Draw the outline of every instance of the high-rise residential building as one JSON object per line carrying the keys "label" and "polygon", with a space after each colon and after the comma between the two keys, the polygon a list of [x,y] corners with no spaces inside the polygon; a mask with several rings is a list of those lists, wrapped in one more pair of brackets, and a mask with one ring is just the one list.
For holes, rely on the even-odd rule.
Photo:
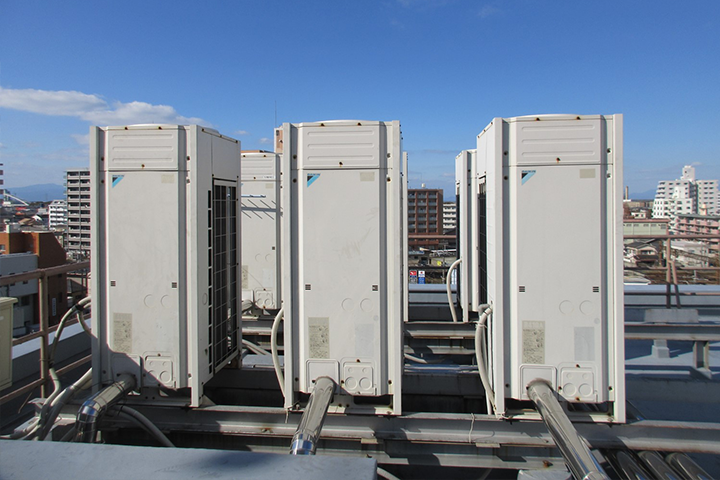
{"label": "high-rise residential building", "polygon": [[53,200],[48,207],[48,228],[53,229],[64,228],[67,224],[67,218],[68,212],[66,200]]}
{"label": "high-rise residential building", "polygon": [[670,230],[674,233],[677,229],[677,215],[691,215],[695,214],[712,215],[717,215],[720,197],[717,180],[697,180],[694,167],[685,165],[680,179],[669,181],[659,181],[653,206],[653,218],[670,218]]}
{"label": "high-rise residential building", "polygon": [[443,202],[443,232],[449,234],[453,233],[457,226],[457,206],[455,202]]}
{"label": "high-rise residential building", "polygon": [[66,174],[67,229],[67,236],[65,246],[69,254],[76,258],[90,258],[90,240],[91,236],[90,223],[90,175],[89,168],[84,169],[68,170]]}
{"label": "high-rise residential building", "polygon": [[443,235],[443,189],[433,189],[421,188],[421,189],[408,189],[408,226],[409,248],[415,250],[422,248],[433,250],[448,248],[454,237],[447,235]]}

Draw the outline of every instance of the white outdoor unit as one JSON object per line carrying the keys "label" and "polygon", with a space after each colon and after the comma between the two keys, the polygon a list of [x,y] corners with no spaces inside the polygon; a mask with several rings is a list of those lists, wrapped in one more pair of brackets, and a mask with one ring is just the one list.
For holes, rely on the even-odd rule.
{"label": "white outdoor unit", "polygon": [[0,391],[12,385],[12,352],[13,330],[13,307],[17,302],[17,298],[5,297],[0,297]]}
{"label": "white outdoor unit", "polygon": [[595,421],[623,422],[625,418],[622,262],[622,115],[601,116],[545,115],[493,120],[478,137],[477,151],[462,152],[457,161],[461,253],[466,257],[462,267],[461,305],[467,309],[464,319],[481,314],[487,303],[493,308],[489,323],[489,375],[495,394],[496,413],[500,416],[515,416],[514,404],[507,399],[528,400],[526,385],[537,377],[545,380],[569,402],[601,404],[600,413],[587,416]]}
{"label": "white outdoor unit", "polygon": [[243,300],[250,300],[256,308],[271,310],[279,309],[280,282],[281,276],[279,272],[280,223],[279,206],[280,201],[279,174],[280,155],[270,152],[243,152],[242,157],[242,277]]}
{"label": "white outdoor unit", "polygon": [[[93,360],[94,386],[109,383],[121,373],[133,373],[144,392],[168,391],[192,406],[201,405],[204,383],[238,354],[241,343],[239,260],[240,256],[240,143],[211,129],[195,126],[161,125],[137,125],[105,128],[92,127],[90,131],[93,285]],[[138,398],[160,402],[169,401],[169,396],[149,393]]]}
{"label": "white outdoor unit", "polygon": [[318,376],[329,376],[340,386],[330,411],[388,414],[400,414],[403,359],[403,319],[406,311],[405,278],[406,246],[403,227],[405,178],[402,168],[400,122],[354,121],[283,124],[279,137],[284,141],[281,167],[283,222],[283,248],[282,253],[285,365],[285,407],[292,408],[300,399],[299,393],[310,393]]}

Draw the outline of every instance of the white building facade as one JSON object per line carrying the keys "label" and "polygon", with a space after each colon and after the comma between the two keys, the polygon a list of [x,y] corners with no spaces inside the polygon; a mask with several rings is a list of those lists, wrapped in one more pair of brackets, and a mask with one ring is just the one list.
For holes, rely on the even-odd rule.
{"label": "white building facade", "polygon": [[67,223],[67,218],[68,212],[66,200],[53,200],[48,207],[48,227],[51,229],[63,228]]}
{"label": "white building facade", "polygon": [[669,181],[659,181],[653,206],[653,218],[670,218],[670,230],[674,232],[676,228],[676,220],[678,215],[689,215],[693,214],[716,215],[718,211],[718,203],[720,195],[718,191],[718,180],[697,180],[694,166],[684,166],[681,179]]}
{"label": "white building facade", "polygon": [[457,207],[455,202],[443,202],[443,232],[445,233],[450,231],[456,229],[457,225]]}

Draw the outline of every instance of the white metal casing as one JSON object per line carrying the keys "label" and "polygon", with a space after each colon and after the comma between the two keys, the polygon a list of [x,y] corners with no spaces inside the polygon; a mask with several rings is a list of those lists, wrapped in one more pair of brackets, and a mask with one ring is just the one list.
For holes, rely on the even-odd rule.
{"label": "white metal casing", "polygon": [[[496,394],[497,414],[507,415],[505,398],[527,400],[526,387],[535,378],[545,378],[558,393],[571,402],[596,403],[612,402],[607,416],[594,416],[593,420],[621,422],[625,421],[622,264],[622,115],[602,116],[544,115],[503,119],[497,118],[478,136],[477,163],[470,175],[477,191],[468,196],[477,207],[479,198],[486,197],[485,216],[486,240],[476,235],[475,245],[486,252],[487,301],[492,305],[489,365]],[[476,292],[484,274],[477,257],[469,267],[470,284]],[[473,298],[471,309],[479,307]]]}
{"label": "white metal casing", "polygon": [[13,330],[13,307],[17,300],[16,298],[8,297],[0,297],[0,391],[12,385],[12,352]]}
{"label": "white metal casing", "polygon": [[[240,250],[240,220],[238,200],[240,191],[240,143],[200,126],[158,125],[136,125],[116,127],[90,127],[93,288],[93,370],[95,386],[110,382],[120,373],[133,373],[142,388],[176,390],[190,388],[190,406],[201,405],[204,383],[238,353],[241,343],[239,262]],[[147,396],[150,403],[155,397]]]}
{"label": "white metal casing", "polygon": [[[458,269],[458,305],[462,314],[463,323],[471,320],[471,312],[478,312],[481,297],[486,298],[486,293],[481,295],[481,289],[482,277],[479,270],[480,266],[479,245],[478,237],[480,229],[480,222],[485,219],[480,214],[478,189],[481,183],[473,180],[476,176],[476,150],[464,150],[456,158],[455,164],[456,172],[456,195],[458,206],[457,216],[458,242],[457,248],[458,256],[462,261]],[[470,202],[471,198],[476,200]]]}
{"label": "white metal casing", "polygon": [[243,152],[242,157],[242,246],[243,253],[242,264],[242,280],[243,300],[251,300],[258,309],[279,310],[280,280],[281,280],[279,255],[280,249],[280,224],[279,205],[280,201],[279,172],[280,155],[270,152]]}
{"label": "white metal casing", "polygon": [[[400,122],[334,121],[283,125],[282,191],[283,219],[283,288],[286,408],[296,404],[298,393],[310,393],[315,378],[327,375],[341,387],[331,410],[400,415],[403,359],[403,319],[406,311],[405,276],[406,246],[403,226],[405,177],[402,170]],[[377,397],[377,402],[365,401],[360,405],[352,400],[357,397]]]}

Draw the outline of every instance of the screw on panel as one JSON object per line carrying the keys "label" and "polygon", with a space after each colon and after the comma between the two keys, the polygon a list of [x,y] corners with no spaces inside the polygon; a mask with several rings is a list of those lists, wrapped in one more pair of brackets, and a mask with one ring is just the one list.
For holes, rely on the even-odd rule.
{"label": "screw on panel", "polygon": [[508,155],[508,151],[504,151],[504,155]]}
{"label": "screw on panel", "polygon": [[508,180],[508,176],[504,176],[504,180]]}
{"label": "screw on panel", "polygon": [[391,153],[387,153],[387,158],[390,158],[391,157]]}
{"label": "screw on panel", "polygon": [[607,148],[607,153],[611,153],[611,148]]}
{"label": "screw on panel", "polygon": [[320,123],[320,126],[323,127],[326,125],[324,123]]}
{"label": "screw on panel", "polygon": [[342,167],[343,166],[343,162],[339,162],[339,166]]}
{"label": "screw on panel", "polygon": [[536,121],[540,121],[540,118],[536,117],[535,120]]}
{"label": "screw on panel", "polygon": [[582,117],[578,116],[577,115],[576,120],[581,120],[581,118]]}
{"label": "screw on panel", "polygon": [[560,158],[558,158],[560,157],[556,158],[556,162],[560,163],[558,162],[560,162]]}

